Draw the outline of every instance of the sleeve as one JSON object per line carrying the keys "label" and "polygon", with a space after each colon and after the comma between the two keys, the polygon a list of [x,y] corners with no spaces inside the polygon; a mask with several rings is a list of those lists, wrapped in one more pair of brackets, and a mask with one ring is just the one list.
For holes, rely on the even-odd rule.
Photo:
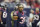
{"label": "sleeve", "polygon": [[33,14],[29,14],[29,17],[32,18],[33,18]]}

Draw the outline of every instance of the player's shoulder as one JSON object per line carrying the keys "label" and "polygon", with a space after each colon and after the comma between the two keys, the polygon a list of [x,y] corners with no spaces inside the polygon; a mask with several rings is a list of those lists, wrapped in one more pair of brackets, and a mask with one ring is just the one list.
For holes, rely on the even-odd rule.
{"label": "player's shoulder", "polygon": [[12,14],[17,15],[18,11],[16,11]]}
{"label": "player's shoulder", "polygon": [[19,12],[17,11],[13,12],[17,14]]}

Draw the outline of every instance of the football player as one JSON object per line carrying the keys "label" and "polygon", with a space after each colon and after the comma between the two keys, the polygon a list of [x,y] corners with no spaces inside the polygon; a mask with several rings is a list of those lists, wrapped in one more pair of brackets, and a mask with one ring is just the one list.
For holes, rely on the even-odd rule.
{"label": "football player", "polygon": [[[14,21],[14,25],[15,27],[24,27],[24,23],[25,23],[25,16],[23,11],[23,5],[22,4],[21,5],[19,5],[18,10],[17,12],[14,13],[14,17],[13,18],[14,18],[14,20],[16,20]],[[15,21],[17,21],[15,22]]]}
{"label": "football player", "polygon": [[12,13],[15,13],[15,15],[18,10],[18,5],[16,5],[14,11],[11,12],[12,23],[12,27],[14,24],[14,27],[17,27],[17,21],[18,20],[14,19],[14,14]]}
{"label": "football player", "polygon": [[0,27],[5,27],[3,26],[2,17],[2,6],[0,4]]}
{"label": "football player", "polygon": [[36,8],[36,12],[34,12],[34,17],[29,20],[32,22],[32,27],[37,27],[37,23],[39,22],[39,8]]}
{"label": "football player", "polygon": [[29,19],[29,26],[33,27],[32,26],[32,22],[34,17],[34,10],[32,9],[30,10]]}
{"label": "football player", "polygon": [[39,17],[40,11],[39,13],[39,8],[36,8],[36,10],[34,14],[34,26],[37,27],[39,26],[37,26],[40,19]]}
{"label": "football player", "polygon": [[5,27],[7,15],[6,9],[8,9],[6,7],[2,6],[2,18],[3,26]]}

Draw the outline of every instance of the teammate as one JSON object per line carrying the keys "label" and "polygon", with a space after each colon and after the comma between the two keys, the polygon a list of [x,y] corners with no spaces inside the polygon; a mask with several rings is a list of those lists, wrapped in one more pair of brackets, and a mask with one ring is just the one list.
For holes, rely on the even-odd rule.
{"label": "teammate", "polygon": [[0,4],[0,27],[5,27],[3,26],[2,17],[2,6]]}
{"label": "teammate", "polygon": [[18,5],[16,5],[14,11],[12,11],[11,16],[11,17],[13,21],[12,22],[12,27],[14,24],[14,27],[17,27],[17,21],[18,20],[14,19],[14,14],[12,13],[16,13],[18,10]]}
{"label": "teammate", "polygon": [[[39,8],[36,8],[36,10],[34,14],[34,26],[37,27],[38,27],[37,24],[39,21],[40,20],[39,15],[40,11],[39,13]],[[32,23],[32,25],[33,25],[33,24]]]}
{"label": "teammate", "polygon": [[32,22],[34,15],[34,10],[32,9],[30,10],[29,19],[29,26],[33,27],[32,26]]}
{"label": "teammate", "polygon": [[[34,10],[31,9],[30,12],[29,17],[32,18],[33,18],[34,14]],[[31,22],[32,22],[32,21],[31,20]]]}
{"label": "teammate", "polygon": [[7,14],[6,11],[6,7],[5,9],[3,5],[2,7],[2,17],[1,15],[2,22],[1,22],[3,26],[4,27],[5,27],[6,21]]}
{"label": "teammate", "polygon": [[[14,26],[17,27],[24,27],[25,19],[24,13],[23,10],[23,5],[19,5],[18,10],[18,11],[14,13],[14,20],[15,20],[17,21],[13,23],[15,23]],[[16,24],[16,25],[15,26],[15,24]]]}
{"label": "teammate", "polygon": [[39,8],[36,8],[36,12],[34,13],[34,17],[29,20],[32,22],[32,27],[37,27],[37,23],[39,22]]}

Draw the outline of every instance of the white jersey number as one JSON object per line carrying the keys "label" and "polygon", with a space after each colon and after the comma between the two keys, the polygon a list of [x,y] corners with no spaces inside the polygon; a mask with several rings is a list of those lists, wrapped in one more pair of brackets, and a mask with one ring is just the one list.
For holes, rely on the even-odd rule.
{"label": "white jersey number", "polygon": [[7,17],[7,13],[5,12],[3,12],[3,18],[6,18]]}
{"label": "white jersey number", "polygon": [[34,20],[39,20],[39,15],[34,15]]}

